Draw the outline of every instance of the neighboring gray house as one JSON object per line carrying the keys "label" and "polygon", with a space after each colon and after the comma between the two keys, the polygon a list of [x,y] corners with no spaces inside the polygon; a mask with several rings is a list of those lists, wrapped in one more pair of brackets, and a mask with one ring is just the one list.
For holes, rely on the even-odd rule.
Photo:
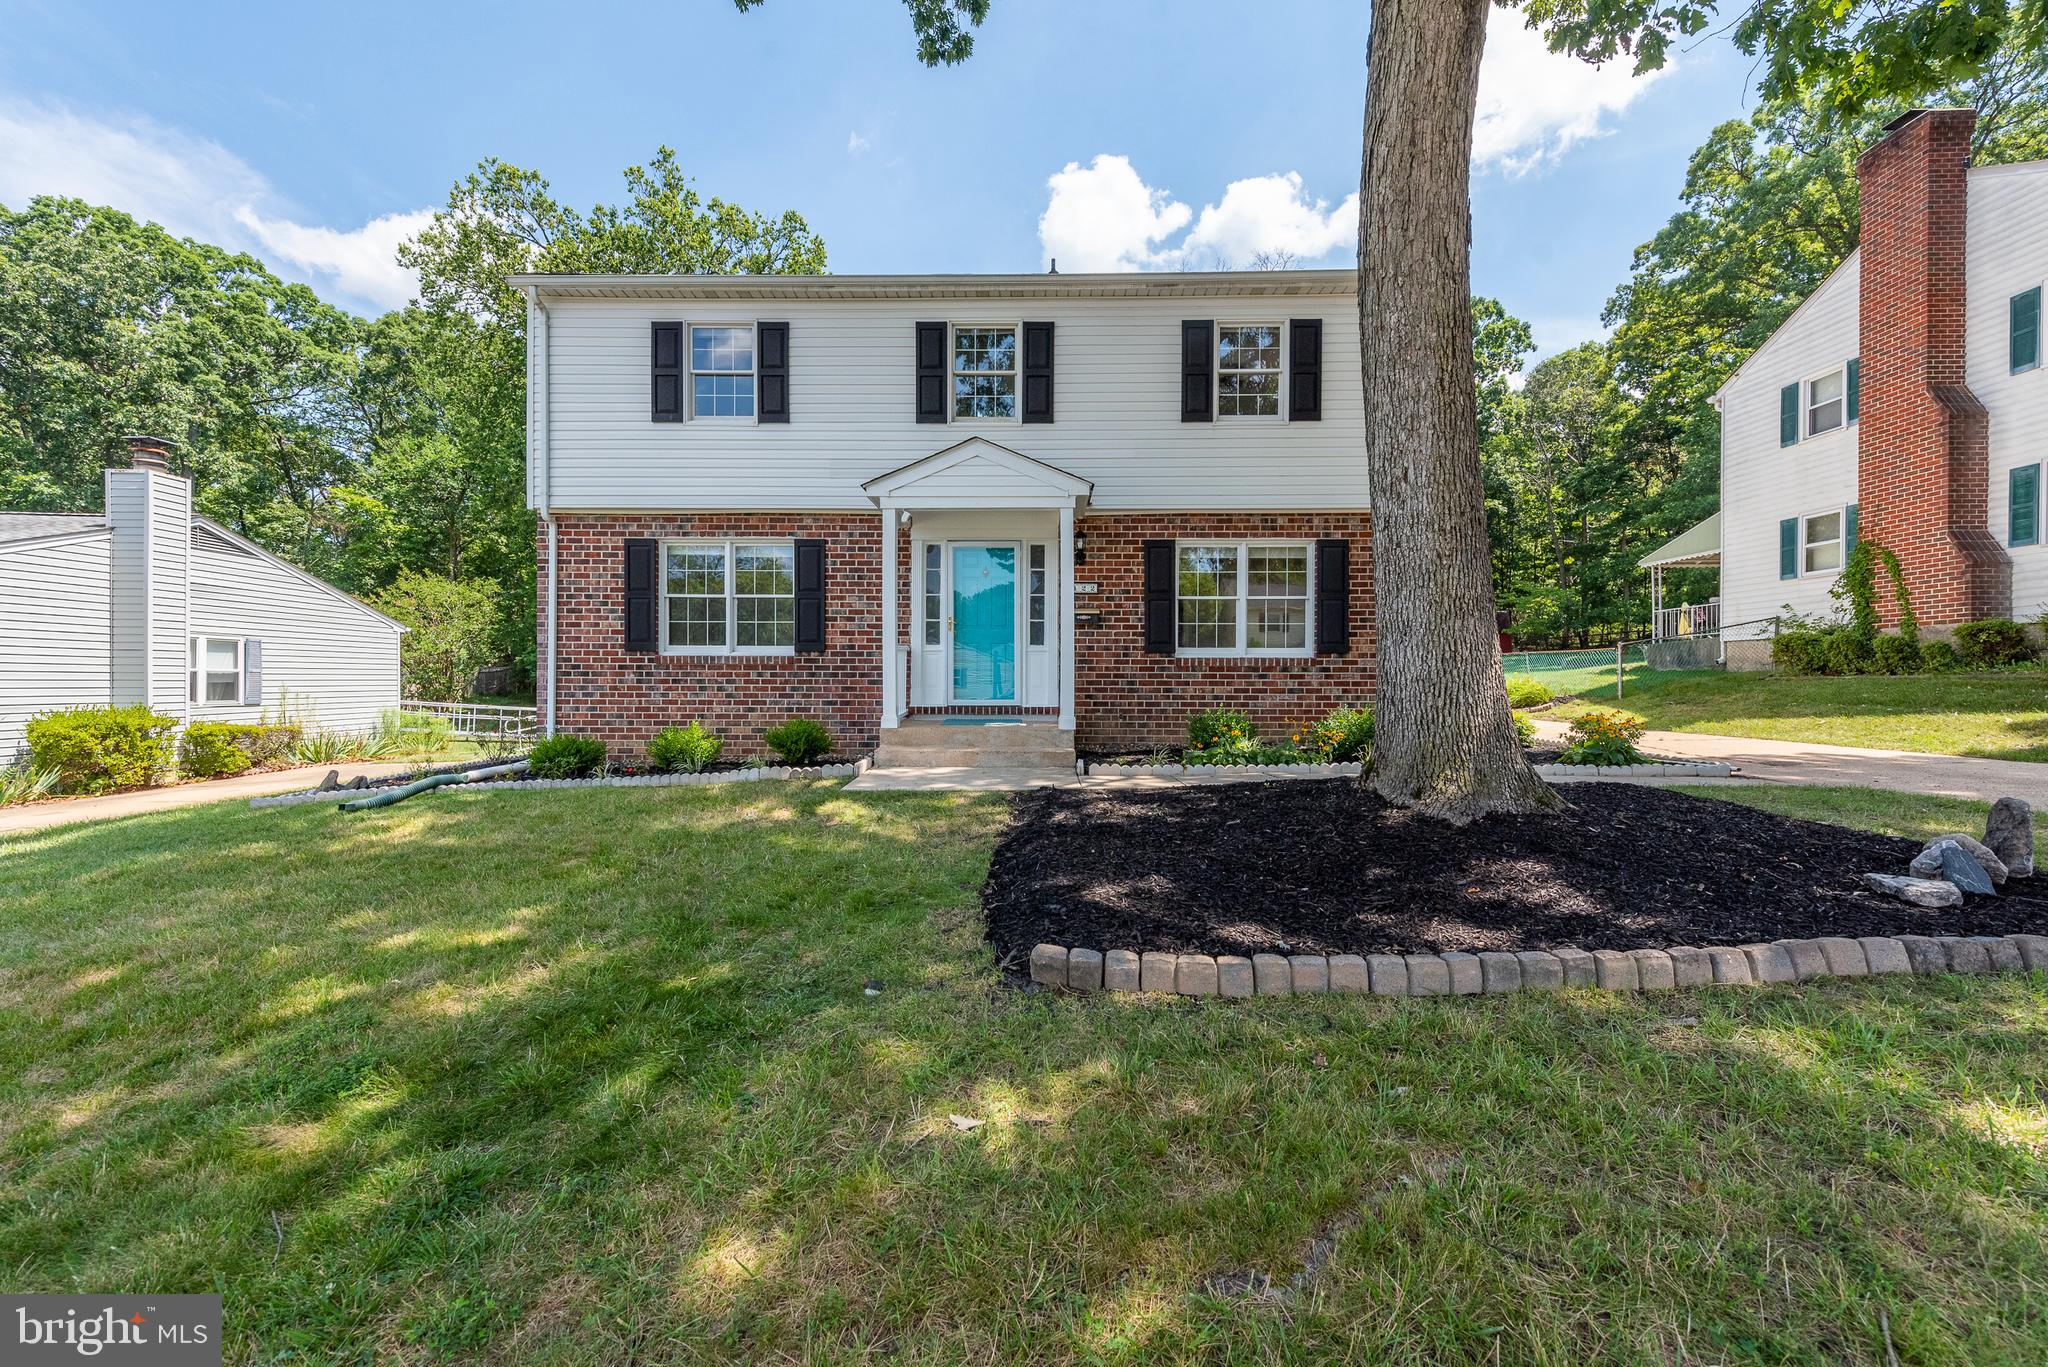
{"label": "neighboring gray house", "polygon": [[137,442],[132,467],[105,472],[105,514],[0,513],[0,765],[9,762],[23,745],[25,723],[38,713],[69,706],[143,702],[180,721],[254,721],[287,708],[321,730],[363,730],[399,703],[399,623],[192,512],[192,483],[170,472],[159,447]]}

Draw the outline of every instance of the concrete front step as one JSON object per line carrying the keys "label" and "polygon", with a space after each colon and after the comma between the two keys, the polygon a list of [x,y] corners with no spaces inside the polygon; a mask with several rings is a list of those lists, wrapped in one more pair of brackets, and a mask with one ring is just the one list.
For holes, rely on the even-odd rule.
{"label": "concrete front step", "polygon": [[1046,722],[999,722],[983,724],[950,724],[934,719],[914,719],[897,728],[884,731],[875,759],[877,769],[962,769],[985,768],[1072,772],[1075,760],[1073,733]]}
{"label": "concrete front step", "polygon": [[886,768],[878,766],[850,781],[844,789],[849,792],[884,791],[1009,791],[1071,785],[1078,781],[1071,767],[1053,768],[983,765],[973,766],[929,766]]}

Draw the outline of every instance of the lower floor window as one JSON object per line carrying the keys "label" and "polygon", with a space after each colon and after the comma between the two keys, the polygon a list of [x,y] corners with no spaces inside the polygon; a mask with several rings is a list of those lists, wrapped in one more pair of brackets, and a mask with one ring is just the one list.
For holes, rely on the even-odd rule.
{"label": "lower floor window", "polygon": [[189,697],[191,701],[239,703],[242,696],[242,641],[237,638],[194,637],[190,643],[190,666]]}
{"label": "lower floor window", "polygon": [[664,639],[668,648],[679,653],[772,652],[793,650],[795,613],[794,548],[790,543],[729,542],[671,542],[664,547]]}
{"label": "lower floor window", "polygon": [[1838,511],[1806,518],[1804,526],[1804,573],[1814,573],[1840,569],[1843,562],[1843,514]]}
{"label": "lower floor window", "polygon": [[1177,625],[1179,649],[1188,652],[1306,654],[1309,646],[1310,550],[1306,543],[1262,543],[1182,544],[1177,551]]}

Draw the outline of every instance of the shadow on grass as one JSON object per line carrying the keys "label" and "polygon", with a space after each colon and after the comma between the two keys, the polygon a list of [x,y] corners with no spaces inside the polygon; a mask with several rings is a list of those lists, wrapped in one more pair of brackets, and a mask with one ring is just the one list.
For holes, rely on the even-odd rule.
{"label": "shadow on grass", "polygon": [[[973,906],[1002,802],[905,793],[855,801],[820,783],[749,794],[474,795],[353,825],[323,813],[188,812],[15,858],[0,910],[1,1257],[18,1289],[125,1286],[226,1293],[231,1356],[597,1362],[907,1355],[982,1360],[1665,1358],[1883,1360],[1879,1310],[1904,1359],[2040,1360],[2048,1332],[2016,1289],[2042,1283],[2044,985],[2036,980],[1875,982],[1762,993],[1416,1002],[1307,999],[1239,1005],[1032,996],[996,988]],[[1285,1286],[1321,1239],[1329,1250],[1297,1295],[1266,1299],[1216,1293],[1217,1274],[1255,1267]]]}

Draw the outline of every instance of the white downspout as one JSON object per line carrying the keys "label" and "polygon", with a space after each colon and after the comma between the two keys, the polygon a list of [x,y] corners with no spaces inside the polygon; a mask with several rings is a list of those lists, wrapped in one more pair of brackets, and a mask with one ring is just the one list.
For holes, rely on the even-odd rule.
{"label": "white downspout", "polygon": [[542,706],[544,735],[551,737],[556,733],[558,634],[558,526],[552,515],[549,397],[550,316],[537,287],[528,285],[524,291],[528,306],[528,386],[529,454],[536,466],[535,501],[546,530],[547,584]]}

